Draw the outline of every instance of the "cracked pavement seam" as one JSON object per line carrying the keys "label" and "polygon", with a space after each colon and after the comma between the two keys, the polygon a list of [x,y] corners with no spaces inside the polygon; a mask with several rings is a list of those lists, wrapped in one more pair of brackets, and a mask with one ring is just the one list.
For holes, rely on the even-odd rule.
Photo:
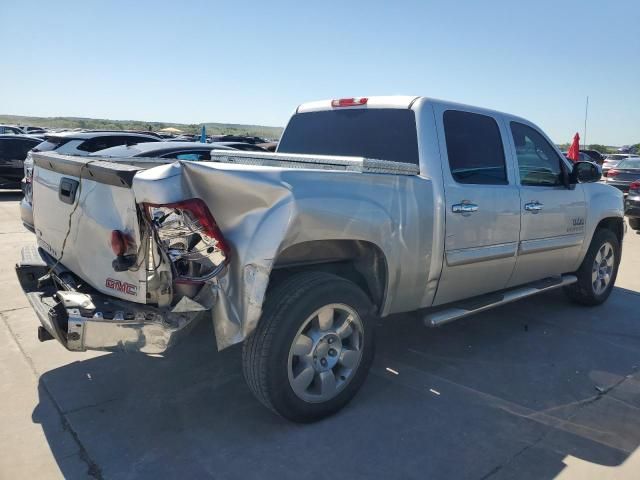
{"label": "cracked pavement seam", "polygon": [[572,423],[572,421],[584,408],[597,402],[608,395],[612,391],[618,387],[631,377],[631,375],[627,375],[609,387],[598,392],[598,394],[588,398],[579,403],[579,405],[575,412],[562,421],[556,426],[549,426],[540,436],[540,437],[513,454],[507,461],[495,467],[486,474],[482,476],[479,480],[486,480],[492,477],[497,473],[501,471],[528,450],[539,445],[542,441],[546,439],[548,435],[568,424]]}
{"label": "cracked pavement seam", "polygon": [[[79,438],[79,437],[70,424],[61,408],[47,387],[46,383],[41,382],[44,391],[57,412],[64,429],[70,433],[77,445],[79,450],[79,455],[82,461],[86,463],[87,467],[87,474],[91,477],[97,480],[103,480],[101,470],[98,464],[92,459]],[[0,311],[0,316],[12,339],[27,362],[35,377],[39,379],[39,375],[31,359],[26,353],[18,341],[14,332],[7,321],[5,316]],[[13,309],[7,311],[19,310],[21,308]],[[29,307],[20,307],[24,309]]]}

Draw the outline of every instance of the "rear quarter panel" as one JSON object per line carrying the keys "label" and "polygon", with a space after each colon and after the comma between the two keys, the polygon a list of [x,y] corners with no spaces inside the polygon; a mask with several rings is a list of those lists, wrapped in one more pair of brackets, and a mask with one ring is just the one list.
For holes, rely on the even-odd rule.
{"label": "rear quarter panel", "polygon": [[384,254],[388,271],[382,315],[422,307],[432,259],[433,223],[433,188],[431,180],[417,176],[342,172],[306,169],[289,169],[203,162],[179,162],[170,166],[153,168],[135,176],[133,188],[138,202],[166,203],[194,197],[203,198],[233,249],[228,272],[212,284],[220,300],[214,308],[213,319],[219,349],[238,342],[252,331],[260,317],[262,304],[271,269],[280,252],[293,245],[313,240],[363,240],[375,244]]}

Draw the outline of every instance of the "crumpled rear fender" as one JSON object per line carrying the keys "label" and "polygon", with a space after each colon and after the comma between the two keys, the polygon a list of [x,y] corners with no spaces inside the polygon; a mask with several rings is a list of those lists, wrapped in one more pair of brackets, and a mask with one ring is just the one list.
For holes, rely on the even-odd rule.
{"label": "crumpled rear fender", "polygon": [[[210,209],[226,239],[232,247],[231,260],[226,271],[208,284],[217,298],[211,313],[219,350],[240,342],[255,328],[262,312],[262,305],[273,265],[280,252],[298,243],[322,240],[362,240],[375,244],[384,255],[387,263],[387,290],[398,291],[399,261],[404,252],[410,252],[413,259],[424,239],[416,230],[398,228],[398,223],[416,218],[417,204],[398,197],[398,193],[414,182],[413,177],[386,176],[385,182],[373,189],[369,181],[360,191],[358,183],[364,180],[361,174],[324,172],[328,181],[322,182],[318,171],[287,170],[212,163],[180,162],[167,166],[162,166],[142,172],[134,179],[133,186],[137,202],[168,203],[191,198],[202,198]],[[429,269],[425,260],[423,275]]]}

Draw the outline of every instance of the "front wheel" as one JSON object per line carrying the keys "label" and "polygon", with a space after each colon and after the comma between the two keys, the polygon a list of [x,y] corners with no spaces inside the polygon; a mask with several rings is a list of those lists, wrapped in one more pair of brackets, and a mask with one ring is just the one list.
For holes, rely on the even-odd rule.
{"label": "front wheel", "polygon": [[616,280],[621,254],[620,244],[617,237],[611,230],[603,229],[596,231],[586,255],[576,274],[578,281],[564,289],[568,297],[575,302],[585,305],[593,306],[602,304],[609,296]]}
{"label": "front wheel", "polygon": [[268,294],[258,326],[245,342],[243,350],[243,369],[246,381],[256,397],[266,406],[287,419],[299,422],[314,421],[332,414],[347,404],[360,388],[366,377],[373,358],[373,306],[365,293],[352,282],[328,273],[318,272],[305,272],[289,278]]}

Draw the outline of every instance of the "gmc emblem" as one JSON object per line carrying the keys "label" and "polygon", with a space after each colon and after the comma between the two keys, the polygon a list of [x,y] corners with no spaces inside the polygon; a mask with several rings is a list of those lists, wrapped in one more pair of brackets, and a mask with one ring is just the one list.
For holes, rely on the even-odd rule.
{"label": "gmc emblem", "polygon": [[137,293],[137,286],[132,284],[111,278],[107,278],[105,284],[107,288],[121,292],[126,294],[135,296]]}

